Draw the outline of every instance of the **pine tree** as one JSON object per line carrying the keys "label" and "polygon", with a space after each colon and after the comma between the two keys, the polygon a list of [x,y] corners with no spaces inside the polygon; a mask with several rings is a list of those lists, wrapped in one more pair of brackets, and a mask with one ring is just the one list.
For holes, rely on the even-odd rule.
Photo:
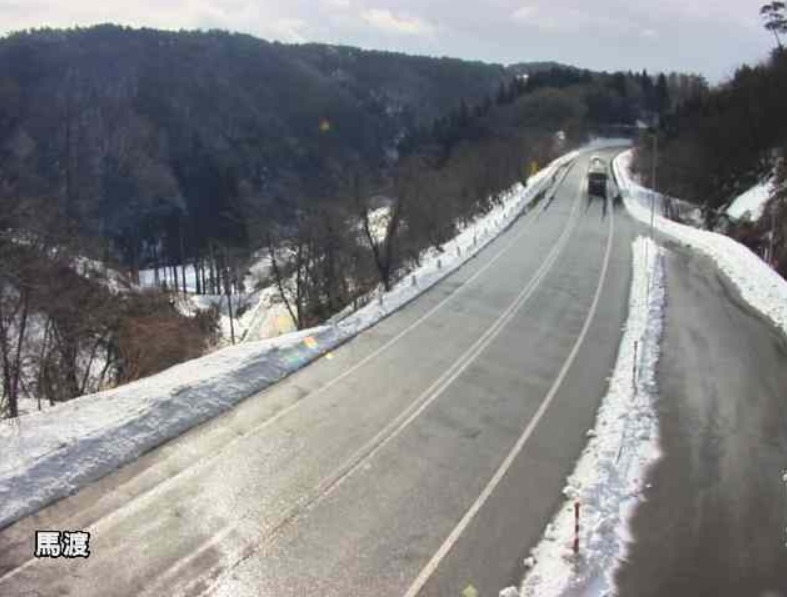
{"label": "pine tree", "polygon": [[779,1],[775,1],[765,5],[761,8],[760,13],[765,21],[765,28],[773,33],[779,48],[783,48],[779,34],[787,33],[787,8],[784,2]]}
{"label": "pine tree", "polygon": [[670,105],[670,95],[666,77],[663,73],[658,76],[655,91],[655,104],[656,110],[660,116],[662,116],[669,111]]}

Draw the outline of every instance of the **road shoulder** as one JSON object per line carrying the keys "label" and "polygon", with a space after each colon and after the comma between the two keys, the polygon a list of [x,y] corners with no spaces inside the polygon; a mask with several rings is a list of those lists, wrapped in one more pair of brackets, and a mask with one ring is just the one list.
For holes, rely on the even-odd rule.
{"label": "road shoulder", "polygon": [[656,403],[661,431],[663,457],[650,471],[645,503],[637,510],[632,521],[633,542],[626,562],[616,578],[620,595],[787,595],[785,532],[787,503],[782,477],[787,451],[787,365],[787,344],[782,334],[748,307],[710,259],[673,244],[667,258],[667,306],[662,356],[658,374],[660,400]]}

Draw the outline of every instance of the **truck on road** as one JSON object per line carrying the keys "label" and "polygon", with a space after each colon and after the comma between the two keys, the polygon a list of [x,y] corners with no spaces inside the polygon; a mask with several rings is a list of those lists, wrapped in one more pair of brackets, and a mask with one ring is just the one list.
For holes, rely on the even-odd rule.
{"label": "truck on road", "polygon": [[606,199],[607,195],[608,171],[606,162],[601,157],[593,156],[590,161],[588,172],[588,195],[591,197],[595,196]]}

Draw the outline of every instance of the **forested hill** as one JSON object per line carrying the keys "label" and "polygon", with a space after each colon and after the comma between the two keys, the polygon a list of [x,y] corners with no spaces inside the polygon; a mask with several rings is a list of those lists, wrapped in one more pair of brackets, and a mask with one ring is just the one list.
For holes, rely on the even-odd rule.
{"label": "forested hill", "polygon": [[463,99],[471,104],[494,92],[508,75],[502,66],[448,59],[438,59],[314,44],[298,46],[271,43],[245,35],[216,32],[167,32],[107,26],[71,30],[42,30],[13,34],[0,40],[0,191],[18,196],[49,198],[90,233],[121,243],[136,243],[136,237],[157,236],[148,229],[189,213],[188,238],[223,235],[217,223],[226,222],[226,234],[237,234],[238,197],[250,189],[261,197],[274,198],[288,194],[287,183],[295,179],[314,180],[327,159],[361,158],[373,169],[390,157],[398,139],[409,130],[457,107]]}
{"label": "forested hill", "polygon": [[[225,295],[229,314],[233,294],[247,294],[247,284],[275,290],[297,327],[306,329],[366,300],[378,289],[389,289],[433,250],[440,252],[462,227],[490,211],[513,186],[526,180],[533,164],[544,164],[597,131],[650,120],[704,88],[696,77],[645,73],[598,73],[550,64],[503,66],[318,45],[287,46],[222,32],[180,33],[103,26],[87,29],[19,33],[0,39],[0,285],[3,289],[0,322],[0,363],[8,395],[0,411],[16,417],[20,397],[38,397],[57,403],[104,386],[136,379],[202,353],[217,343],[218,310],[184,316],[174,294],[187,295],[186,271],[192,272],[196,294]],[[164,267],[171,282],[146,292],[126,292],[121,270],[135,281],[143,268],[151,268],[156,287]],[[270,258],[271,270],[246,276],[249,264],[259,262],[261,250]]]}
{"label": "forested hill", "polygon": [[556,69],[567,70],[580,70],[575,67],[557,62],[551,61],[541,61],[539,62],[527,62],[511,64],[506,69],[511,73],[517,75],[530,75],[536,73],[540,73]]}

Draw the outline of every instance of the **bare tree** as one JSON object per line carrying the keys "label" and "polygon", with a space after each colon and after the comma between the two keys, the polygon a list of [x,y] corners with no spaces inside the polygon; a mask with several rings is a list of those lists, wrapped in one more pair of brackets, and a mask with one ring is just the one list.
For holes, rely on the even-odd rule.
{"label": "bare tree", "polygon": [[[289,235],[276,238],[270,231],[267,236],[267,248],[271,263],[272,274],[280,296],[293,322],[297,329],[302,329],[306,327],[306,288],[309,265],[309,231],[305,225],[304,220],[301,216],[293,232]],[[284,254],[283,261],[277,255],[278,250]]]}
{"label": "bare tree", "polygon": [[24,266],[18,256],[18,252],[4,249],[0,261],[3,265],[0,275],[0,357],[2,361],[3,385],[2,404],[10,417],[18,416],[19,389],[22,376],[22,358],[29,315],[30,297],[30,288],[22,271]]}
{"label": "bare tree", "polygon": [[392,287],[394,273],[400,259],[399,248],[399,234],[403,216],[407,186],[411,184],[413,172],[407,161],[398,171],[394,185],[393,196],[387,198],[388,213],[383,234],[374,229],[371,220],[372,207],[371,202],[374,192],[370,175],[358,165],[348,169],[348,174],[344,180],[342,192],[347,194],[359,219],[364,237],[372,256],[379,280],[386,292]]}

